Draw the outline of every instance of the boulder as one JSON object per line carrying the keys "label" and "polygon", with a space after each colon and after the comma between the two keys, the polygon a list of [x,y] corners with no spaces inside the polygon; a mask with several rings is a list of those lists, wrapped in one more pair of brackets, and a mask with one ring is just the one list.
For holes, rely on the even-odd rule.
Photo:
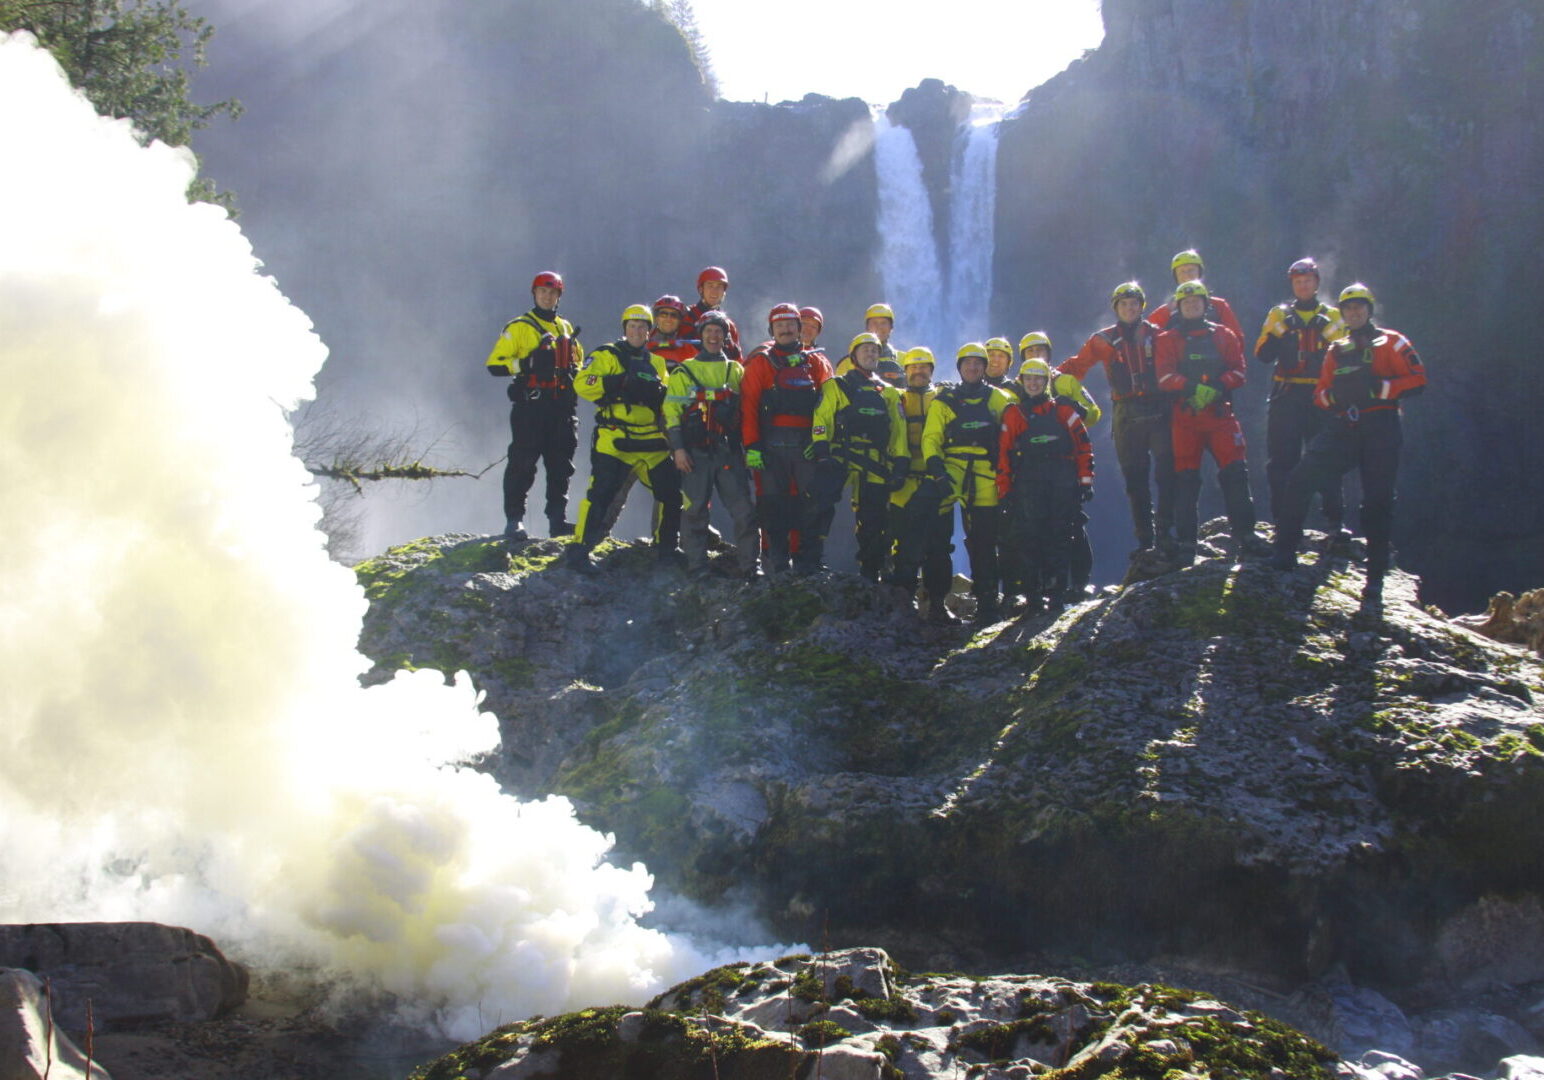
{"label": "boulder", "polygon": [[208,1020],[244,1002],[249,980],[246,968],[226,959],[210,939],[183,928],[143,922],[116,923],[18,924],[0,925],[0,966],[25,969],[49,980],[54,994],[53,1013],[59,1025],[73,1032],[85,1031],[88,1001],[98,1031],[123,1023],[151,1020]]}
{"label": "boulder", "polygon": [[[88,1060],[60,1027],[52,1011],[43,983],[29,971],[0,967],[0,1080],[85,1080],[88,1074]],[[91,1063],[88,1075],[98,1080],[112,1080],[99,1064]]]}

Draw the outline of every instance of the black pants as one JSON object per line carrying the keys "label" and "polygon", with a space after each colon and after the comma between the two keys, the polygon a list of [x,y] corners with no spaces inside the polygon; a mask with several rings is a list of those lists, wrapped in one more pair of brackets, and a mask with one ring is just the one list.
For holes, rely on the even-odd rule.
{"label": "black pants", "polygon": [[[1132,514],[1134,531],[1139,547],[1151,547],[1157,534],[1166,534],[1173,526],[1173,457],[1170,402],[1165,398],[1128,399],[1115,402],[1112,429],[1115,450]],[[1156,513],[1151,493],[1150,477],[1157,490]]]}
{"label": "black pants", "polygon": [[[581,542],[585,550],[592,549],[610,533],[605,513],[625,481],[638,467],[634,462],[597,450],[591,454],[591,472]],[[682,499],[679,473],[669,455],[648,471],[645,479],[659,508],[656,518],[655,542],[663,551],[676,549],[679,537]]]}
{"label": "black pants", "polygon": [[1059,595],[1069,589],[1073,580],[1075,535],[1080,534],[1080,507],[1075,463],[1068,461],[1054,461],[1031,464],[1021,463],[1004,507],[1003,573],[1006,590],[1034,597]]}
{"label": "black pants", "polygon": [[972,583],[972,594],[979,604],[995,605],[999,602],[1000,579],[998,550],[1001,530],[1002,506],[969,507],[960,504],[965,533],[965,545],[970,564]]}
{"label": "black pants", "polygon": [[768,569],[783,569],[788,565],[790,550],[790,533],[796,531],[800,534],[799,551],[795,563],[805,570],[820,567],[823,556],[823,540],[814,490],[816,464],[802,456],[809,439],[809,430],[791,429],[796,433],[791,437],[778,438],[776,432],[765,440],[758,509],[761,526],[767,535]]}
{"label": "black pants", "polygon": [[[1288,477],[1301,459],[1304,450],[1323,429],[1329,417],[1313,403],[1314,386],[1309,384],[1275,383],[1267,412],[1267,479],[1270,491],[1272,517],[1279,522],[1285,507],[1285,491]],[[1323,513],[1329,527],[1337,530],[1343,526],[1344,512],[1341,478],[1337,476],[1319,491]]]}
{"label": "black pants", "polygon": [[946,513],[940,512],[941,499],[924,497],[915,492],[904,506],[892,505],[889,511],[895,552],[891,581],[909,592],[915,591],[920,568],[922,583],[932,601],[941,601],[950,591],[953,583],[952,548],[953,507]]}
{"label": "black pants", "polygon": [[1361,522],[1368,549],[1367,577],[1380,580],[1388,570],[1396,480],[1402,439],[1402,427],[1398,408],[1385,408],[1361,415],[1355,422],[1333,417],[1309,446],[1287,481],[1277,535],[1278,551],[1294,554],[1300,543],[1310,497],[1352,469],[1358,469],[1362,488]]}
{"label": "black pants", "polygon": [[544,397],[534,401],[522,399],[513,402],[510,415],[511,440],[503,480],[503,502],[506,519],[518,521],[524,517],[527,497],[535,479],[538,460],[544,465],[546,476],[546,516],[561,521],[566,515],[568,488],[573,475],[578,429],[574,397],[569,395],[565,398]]}

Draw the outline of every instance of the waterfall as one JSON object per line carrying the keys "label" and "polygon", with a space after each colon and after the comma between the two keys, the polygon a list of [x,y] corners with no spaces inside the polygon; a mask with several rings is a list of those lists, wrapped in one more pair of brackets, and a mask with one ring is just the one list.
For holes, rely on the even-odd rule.
{"label": "waterfall", "polygon": [[881,107],[875,109],[875,162],[878,197],[878,230],[881,240],[880,267],[886,299],[896,310],[896,340],[907,346],[925,343],[941,356],[952,355],[945,312],[943,278],[933,231],[933,215],[916,145],[909,128],[891,123]]}
{"label": "waterfall", "polygon": [[998,102],[973,104],[970,118],[961,130],[961,148],[957,150],[951,171],[951,199],[949,229],[949,260],[948,305],[954,334],[949,340],[954,343],[987,338],[994,332],[989,324],[993,282],[994,235],[996,190],[996,161],[999,125],[1005,107]]}

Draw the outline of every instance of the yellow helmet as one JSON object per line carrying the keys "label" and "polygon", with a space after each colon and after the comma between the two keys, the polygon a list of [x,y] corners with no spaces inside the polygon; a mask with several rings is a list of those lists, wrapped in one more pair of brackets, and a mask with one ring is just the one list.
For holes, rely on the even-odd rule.
{"label": "yellow helmet", "polygon": [[625,308],[621,316],[621,322],[624,328],[626,323],[633,320],[641,320],[653,326],[653,313],[651,308],[646,305],[638,304],[632,304]]}
{"label": "yellow helmet", "polygon": [[903,368],[916,364],[925,364],[932,368],[936,368],[936,361],[931,349],[925,346],[916,346],[906,352],[900,360]]}
{"label": "yellow helmet", "polygon": [[882,344],[876,334],[866,331],[856,335],[852,340],[847,355],[851,356],[855,355],[857,347],[863,344],[872,344],[878,347]]}
{"label": "yellow helmet", "polygon": [[1203,282],[1197,279],[1181,283],[1176,288],[1174,294],[1174,300],[1177,304],[1186,297],[1198,296],[1204,299],[1209,298],[1209,291]]}
{"label": "yellow helmet", "polygon": [[1137,281],[1128,281],[1119,285],[1112,291],[1110,303],[1113,308],[1121,300],[1127,298],[1135,298],[1139,300],[1145,309],[1146,303],[1145,292]]}
{"label": "yellow helmet", "polygon": [[1002,337],[994,337],[989,339],[985,342],[985,346],[988,351],[994,350],[1012,354],[1013,350],[1010,342],[1006,339]]}
{"label": "yellow helmet", "polygon": [[1024,335],[1021,339],[1018,346],[1020,357],[1029,348],[1033,346],[1043,346],[1049,351],[1052,347],[1051,339],[1042,331],[1033,331]]}
{"label": "yellow helmet", "polygon": [[1181,266],[1194,265],[1204,274],[1204,263],[1199,253],[1194,249],[1186,249],[1175,254],[1171,261],[1171,272],[1176,273]]}
{"label": "yellow helmet", "polygon": [[978,358],[984,362],[988,359],[985,345],[979,342],[968,342],[959,348],[956,357],[957,362],[967,358]]}
{"label": "yellow helmet", "polygon": [[1356,282],[1344,288],[1340,293],[1338,299],[1338,305],[1343,305],[1349,300],[1358,300],[1365,301],[1370,307],[1375,306],[1376,301],[1374,295],[1368,286],[1360,282]]}
{"label": "yellow helmet", "polygon": [[869,319],[878,317],[889,318],[893,325],[895,318],[892,307],[888,303],[880,302],[872,305],[868,308],[864,316],[865,322]]}
{"label": "yellow helmet", "polygon": [[1021,382],[1026,375],[1039,375],[1047,379],[1048,383],[1054,373],[1052,367],[1046,360],[1039,358],[1032,358],[1024,360],[1017,376]]}

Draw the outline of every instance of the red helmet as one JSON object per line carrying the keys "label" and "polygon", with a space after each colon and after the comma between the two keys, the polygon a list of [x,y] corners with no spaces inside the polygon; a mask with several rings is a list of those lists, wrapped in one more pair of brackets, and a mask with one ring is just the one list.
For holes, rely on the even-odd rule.
{"label": "red helmet", "polygon": [[549,287],[557,289],[561,295],[564,285],[561,275],[554,271],[544,271],[537,274],[532,281],[531,288],[532,292],[539,287]]}
{"label": "red helmet", "polygon": [[723,268],[716,266],[710,266],[703,269],[697,277],[697,287],[700,292],[704,283],[711,280],[722,282],[727,287],[729,283],[727,272]]}
{"label": "red helmet", "polygon": [[1289,276],[1312,274],[1317,278],[1321,275],[1318,265],[1312,257],[1305,257],[1294,262],[1289,268]]}
{"label": "red helmet", "polygon": [[675,312],[684,319],[687,313],[687,309],[681,298],[672,294],[667,294],[658,298],[653,304],[653,310],[656,315],[662,310],[670,310]]}
{"label": "red helmet", "polygon": [[798,306],[792,303],[780,303],[771,308],[768,317],[769,333],[772,324],[779,320],[784,319],[800,320],[800,312]]}
{"label": "red helmet", "polygon": [[819,326],[823,328],[823,315],[819,308],[811,306],[807,306],[799,309],[798,314],[801,320],[808,318],[812,318]]}

